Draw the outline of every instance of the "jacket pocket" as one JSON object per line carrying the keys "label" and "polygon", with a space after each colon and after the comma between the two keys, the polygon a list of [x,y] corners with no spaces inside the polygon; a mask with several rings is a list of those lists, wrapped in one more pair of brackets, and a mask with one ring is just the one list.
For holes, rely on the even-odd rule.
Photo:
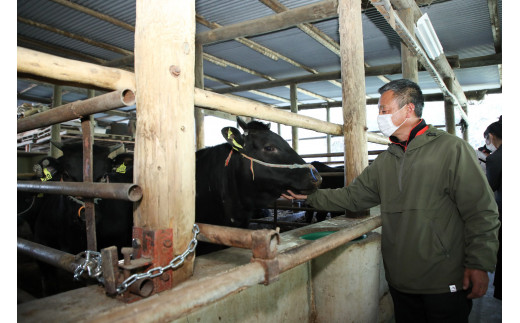
{"label": "jacket pocket", "polygon": [[430,226],[435,240],[438,243],[439,247],[446,258],[449,258],[450,254],[449,255],[449,251],[446,246],[448,245],[443,241],[443,240],[437,229],[435,227],[433,222],[430,222]]}

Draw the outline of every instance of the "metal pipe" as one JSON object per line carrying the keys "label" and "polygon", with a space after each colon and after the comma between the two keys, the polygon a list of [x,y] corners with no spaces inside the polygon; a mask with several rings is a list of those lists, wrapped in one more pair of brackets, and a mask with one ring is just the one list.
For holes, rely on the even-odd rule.
{"label": "metal pipe", "polygon": [[[242,290],[256,285],[265,281],[265,270],[261,263],[254,262],[237,267],[210,277],[205,277],[197,280],[185,282],[171,290],[163,292],[162,297],[149,298],[111,310],[89,320],[93,322],[125,322],[129,320],[136,321],[144,320],[148,321],[161,320],[167,320],[172,321],[185,315],[196,309],[209,305],[227,296],[237,293]],[[306,261],[310,260],[309,256],[316,257],[356,238],[376,228],[381,225],[381,216],[374,216],[353,226],[297,248],[278,255],[280,272],[281,273],[291,269]]]}
{"label": "metal pipe", "polygon": [[[81,122],[83,145],[83,179],[84,183],[92,184],[93,180],[93,142],[94,138],[93,133],[93,125],[91,121],[94,116],[89,116],[81,118]],[[85,219],[87,244],[87,250],[97,250],[96,225],[94,200],[91,198],[86,198],[84,202]]]}
{"label": "metal pipe", "polygon": [[340,230],[335,233],[301,246],[294,248],[282,253],[278,257],[280,273],[284,272],[321,255],[359,237],[364,234],[373,230],[381,226],[382,222],[381,216],[377,216],[373,217],[369,217],[365,220],[351,227]]}
{"label": "metal pipe", "polygon": [[136,184],[122,183],[95,183],[73,182],[57,182],[21,181],[17,181],[17,187],[19,191],[32,192],[36,192],[52,194],[58,194],[84,197],[89,198],[100,197],[98,198],[125,200],[135,202],[139,201],[142,197],[142,188]]}
{"label": "metal pipe", "polygon": [[83,265],[86,259],[76,259],[75,255],[74,255],[55,249],[33,242],[21,238],[17,238],[17,250],[22,253],[42,262],[55,266],[69,272],[74,273],[77,267]]}
{"label": "metal pipe", "polygon": [[29,117],[20,119],[17,122],[17,133],[18,133],[59,123],[87,116],[92,114],[106,111],[125,106],[130,106],[135,104],[135,96],[134,91],[127,89],[112,92],[89,99],[81,101],[74,102],[51,109]]}

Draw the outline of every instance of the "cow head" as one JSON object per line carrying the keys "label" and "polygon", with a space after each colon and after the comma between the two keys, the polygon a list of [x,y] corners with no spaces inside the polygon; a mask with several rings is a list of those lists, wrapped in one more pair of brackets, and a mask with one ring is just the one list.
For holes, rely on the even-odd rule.
{"label": "cow head", "polygon": [[246,124],[242,119],[237,118],[238,122],[244,133],[233,127],[226,127],[222,129],[222,134],[235,151],[241,154],[244,165],[259,191],[278,197],[288,189],[301,193],[308,194],[316,190],[319,186],[321,182],[321,178],[317,171],[303,160],[282,137],[270,130],[270,124],[266,124],[256,121],[252,121]]}
{"label": "cow head", "polygon": [[[63,152],[63,155],[57,159],[61,165],[63,172],[62,177],[64,181],[70,181],[79,182],[83,181],[83,147],[82,143],[74,143],[64,144],[51,141],[51,143]],[[107,157],[110,153],[120,147],[112,148],[97,145],[93,145],[92,153],[93,155],[93,181],[96,182],[100,181],[105,174],[110,171],[111,165],[111,160]]]}
{"label": "cow head", "polygon": [[41,179],[41,181],[60,181],[61,177],[63,173],[63,168],[60,162],[55,158],[47,156],[43,158],[37,163],[33,166],[33,170],[37,177]]}

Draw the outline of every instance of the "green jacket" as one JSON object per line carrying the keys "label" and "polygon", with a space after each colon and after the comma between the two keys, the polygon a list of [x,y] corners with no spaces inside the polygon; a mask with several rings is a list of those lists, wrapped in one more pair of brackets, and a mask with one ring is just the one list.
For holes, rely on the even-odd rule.
{"label": "green jacket", "polygon": [[499,223],[497,206],[485,177],[477,161],[473,148],[462,139],[430,126],[425,133],[414,138],[408,145],[406,152],[396,144],[392,144],[346,188],[320,190],[308,196],[308,203],[316,208],[334,211],[348,210],[353,211],[364,210],[381,204],[382,226],[382,251],[387,281],[393,287],[402,292],[418,294],[433,294],[450,292],[450,286],[455,285],[457,291],[462,289],[464,268],[479,269],[492,273],[495,268],[498,246],[497,238]]}

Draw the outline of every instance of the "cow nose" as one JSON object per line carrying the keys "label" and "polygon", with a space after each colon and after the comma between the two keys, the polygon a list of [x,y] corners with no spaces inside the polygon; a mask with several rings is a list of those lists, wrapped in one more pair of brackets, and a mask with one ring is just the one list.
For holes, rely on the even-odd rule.
{"label": "cow nose", "polygon": [[311,175],[312,176],[315,183],[316,187],[318,187],[320,186],[322,182],[322,178],[318,172],[314,167],[310,167]]}

